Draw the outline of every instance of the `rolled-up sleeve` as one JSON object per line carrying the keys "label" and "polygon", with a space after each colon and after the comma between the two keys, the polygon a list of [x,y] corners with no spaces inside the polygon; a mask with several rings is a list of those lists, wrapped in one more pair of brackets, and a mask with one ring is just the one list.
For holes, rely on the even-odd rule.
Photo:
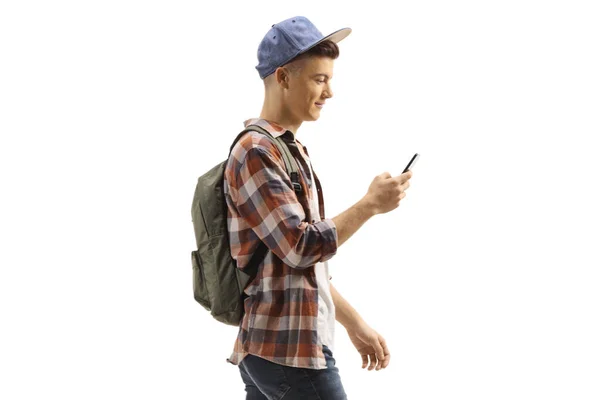
{"label": "rolled-up sleeve", "polygon": [[338,245],[337,229],[332,219],[325,219],[311,224],[305,221],[305,213],[293,190],[291,180],[283,167],[270,152],[262,147],[252,147],[247,151],[231,186],[235,194],[231,197],[241,218],[245,220],[256,234],[279,259],[292,268],[306,268],[319,262],[327,261],[336,254]]}

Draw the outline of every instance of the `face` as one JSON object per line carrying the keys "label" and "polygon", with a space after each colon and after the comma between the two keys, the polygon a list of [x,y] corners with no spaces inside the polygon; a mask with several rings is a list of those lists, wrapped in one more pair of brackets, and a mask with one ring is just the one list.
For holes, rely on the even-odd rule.
{"label": "face", "polygon": [[314,121],[319,118],[322,108],[316,103],[325,104],[333,95],[330,81],[333,77],[333,66],[334,60],[328,57],[313,57],[298,61],[297,69],[292,69],[289,75],[289,84],[287,90],[284,91],[283,98],[289,113],[296,119],[302,121]]}

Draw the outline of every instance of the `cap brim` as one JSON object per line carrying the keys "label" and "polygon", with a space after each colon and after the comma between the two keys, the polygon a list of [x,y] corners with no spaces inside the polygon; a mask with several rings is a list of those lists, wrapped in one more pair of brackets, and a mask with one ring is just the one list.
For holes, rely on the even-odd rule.
{"label": "cap brim", "polygon": [[342,40],[348,36],[352,31],[352,29],[350,28],[343,28],[339,30],[338,30],[331,34],[325,37],[323,40],[330,40],[336,43],[340,42]]}
{"label": "cap brim", "polygon": [[[293,56],[289,59],[282,63],[280,66],[286,65],[288,63],[293,59],[309,50],[320,43],[326,40],[330,40],[337,43],[345,38],[352,32],[352,28],[343,28],[336,31],[312,44]],[[261,79],[264,79],[275,71],[273,71]]]}
{"label": "cap brim", "polygon": [[345,38],[352,32],[352,28],[342,28],[321,39],[308,47],[301,52],[302,53],[303,53],[320,43],[326,40],[330,40],[336,43],[338,43]]}

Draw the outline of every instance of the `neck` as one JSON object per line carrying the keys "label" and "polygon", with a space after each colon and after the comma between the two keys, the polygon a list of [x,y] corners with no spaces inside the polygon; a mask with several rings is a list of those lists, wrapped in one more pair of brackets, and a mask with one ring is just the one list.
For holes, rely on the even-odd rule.
{"label": "neck", "polygon": [[259,118],[273,122],[279,125],[283,128],[290,131],[296,136],[297,132],[301,125],[302,121],[293,116],[290,112],[281,106],[282,102],[280,101],[270,101],[267,97],[265,99],[262,110]]}

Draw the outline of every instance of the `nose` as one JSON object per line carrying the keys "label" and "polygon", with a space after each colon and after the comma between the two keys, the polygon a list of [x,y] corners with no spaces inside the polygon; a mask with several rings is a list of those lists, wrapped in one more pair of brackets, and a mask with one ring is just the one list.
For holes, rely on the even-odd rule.
{"label": "nose", "polygon": [[323,93],[323,97],[325,98],[329,98],[333,97],[333,92],[331,88],[331,86],[328,86],[326,90]]}

